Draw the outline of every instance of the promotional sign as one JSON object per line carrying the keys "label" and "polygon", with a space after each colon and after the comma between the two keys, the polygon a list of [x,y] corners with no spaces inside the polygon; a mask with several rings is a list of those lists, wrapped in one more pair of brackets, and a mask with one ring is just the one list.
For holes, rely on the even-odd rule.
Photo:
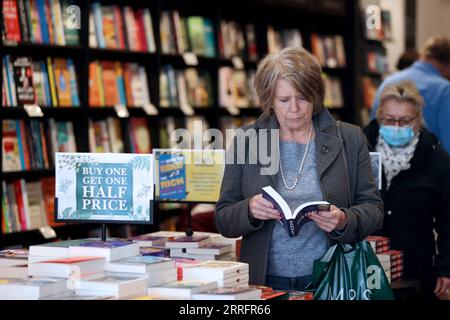
{"label": "promotional sign", "polygon": [[152,223],[152,204],[154,191],[153,156],[146,154],[79,153],[56,153],[55,165],[56,169],[55,190],[55,215],[56,221],[118,222],[133,223]]}
{"label": "promotional sign", "polygon": [[219,198],[221,183],[224,171],[225,155],[225,150],[185,150],[163,149],[154,149],[155,171],[155,198],[162,201],[201,202],[216,202]]}

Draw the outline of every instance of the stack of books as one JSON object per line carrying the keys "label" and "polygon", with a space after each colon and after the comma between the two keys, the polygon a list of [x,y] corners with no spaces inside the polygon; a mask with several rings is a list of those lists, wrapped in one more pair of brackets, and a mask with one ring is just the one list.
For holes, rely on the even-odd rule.
{"label": "stack of books", "polygon": [[208,260],[230,260],[233,258],[231,254],[232,248],[232,244],[215,244],[211,243],[197,248],[177,248],[171,249],[171,257],[179,257],[192,259],[205,261]]}
{"label": "stack of books", "polygon": [[148,285],[149,287],[161,285],[172,282],[177,281],[177,269],[175,265],[175,261],[168,258],[157,257],[153,256],[137,256],[112,262],[106,264],[105,270],[109,272],[128,273],[145,276],[148,275]]}
{"label": "stack of books", "polygon": [[27,269],[28,261],[28,250],[22,250],[4,250],[0,251],[0,278],[6,277],[11,278],[27,278],[28,274],[28,267]]}
{"label": "stack of books", "polygon": [[249,268],[248,264],[239,262],[229,261],[207,261],[202,263],[185,267],[183,270],[183,280],[205,280],[216,281],[219,287],[247,287],[249,280]]}
{"label": "stack of books", "polygon": [[391,281],[400,278],[403,274],[404,265],[403,260],[403,252],[399,250],[390,250],[390,240],[388,237],[376,236],[369,236],[366,240],[368,241],[374,250],[382,266],[389,281]]}
{"label": "stack of books", "polygon": [[217,288],[217,282],[208,280],[182,280],[180,281],[176,281],[165,285],[153,287],[148,288],[147,295],[151,296],[172,297],[180,297],[186,299],[192,299],[193,295]]}
{"label": "stack of books", "polygon": [[32,278],[30,279],[26,278],[22,279],[12,278],[0,278],[0,299],[5,300],[29,300],[52,299],[60,297],[70,296],[73,292],[67,288],[67,284],[65,279],[51,278]]}
{"label": "stack of books", "polygon": [[144,234],[136,236],[135,236],[128,239],[138,244],[140,248],[145,247],[164,247],[165,243],[170,240],[174,238],[175,237],[169,236],[156,236],[152,234]]}
{"label": "stack of books", "polygon": [[403,274],[404,267],[403,258],[403,252],[399,250],[390,250],[385,253],[376,254],[381,263],[390,281],[400,278]]}

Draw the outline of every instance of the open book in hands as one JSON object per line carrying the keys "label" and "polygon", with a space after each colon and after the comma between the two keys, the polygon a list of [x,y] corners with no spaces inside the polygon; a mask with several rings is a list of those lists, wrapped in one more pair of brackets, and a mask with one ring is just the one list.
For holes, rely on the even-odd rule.
{"label": "open book in hands", "polygon": [[319,201],[309,202],[305,203],[298,207],[292,212],[286,202],[277,191],[270,186],[265,186],[267,187],[262,188],[262,192],[263,198],[273,203],[275,209],[280,213],[282,220],[278,221],[284,226],[290,238],[297,235],[302,226],[307,222],[312,221],[311,219],[307,217],[308,213],[312,212],[325,211],[330,211],[330,203],[323,201]]}

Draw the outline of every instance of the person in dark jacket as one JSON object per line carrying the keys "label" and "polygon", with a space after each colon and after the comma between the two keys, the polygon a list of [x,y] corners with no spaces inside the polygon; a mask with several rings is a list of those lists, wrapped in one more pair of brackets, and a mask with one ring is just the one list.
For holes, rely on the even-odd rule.
{"label": "person in dark jacket", "polygon": [[[359,241],[382,227],[383,208],[382,201],[371,173],[370,159],[366,139],[359,127],[345,123],[338,124],[323,105],[324,87],[319,60],[302,48],[286,48],[277,53],[267,55],[258,65],[255,80],[255,88],[262,104],[263,114],[255,124],[241,128],[241,133],[236,132],[232,145],[229,149],[221,189],[220,198],[216,205],[215,222],[218,231],[226,237],[242,237],[240,260],[249,264],[249,283],[266,285],[275,289],[286,290],[304,290],[312,279],[314,261],[321,258],[335,242],[348,243]],[[303,225],[299,233],[291,237],[279,222],[281,216],[272,203],[262,197],[262,187],[271,186],[283,197],[292,211],[302,204],[313,201],[328,201],[331,205],[330,211],[320,210],[307,216],[312,220]]]}
{"label": "person in dark jacket", "polygon": [[390,238],[392,249],[402,250],[404,254],[404,277],[420,280],[421,286],[419,297],[429,299],[435,296],[448,295],[450,287],[450,157],[440,145],[436,137],[425,128],[422,111],[424,102],[413,82],[401,82],[386,87],[381,94],[381,104],[376,117],[364,130],[371,151],[381,152],[383,167],[383,188],[381,193],[384,201],[385,214],[382,234]]}

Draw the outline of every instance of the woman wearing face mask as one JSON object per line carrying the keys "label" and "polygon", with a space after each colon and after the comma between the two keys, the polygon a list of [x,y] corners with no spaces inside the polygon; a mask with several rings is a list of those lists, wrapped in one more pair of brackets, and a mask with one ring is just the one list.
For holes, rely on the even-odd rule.
{"label": "woman wearing face mask", "polygon": [[371,149],[381,153],[383,166],[383,186],[382,195],[385,205],[385,214],[382,234],[391,238],[391,249],[403,250],[404,254],[404,277],[420,280],[421,285],[420,298],[430,299],[436,296],[448,294],[450,287],[450,158],[440,145],[434,135],[424,128],[424,121],[422,113],[424,102],[414,84],[410,82],[402,82],[385,88],[382,93],[377,116],[364,130]]}

